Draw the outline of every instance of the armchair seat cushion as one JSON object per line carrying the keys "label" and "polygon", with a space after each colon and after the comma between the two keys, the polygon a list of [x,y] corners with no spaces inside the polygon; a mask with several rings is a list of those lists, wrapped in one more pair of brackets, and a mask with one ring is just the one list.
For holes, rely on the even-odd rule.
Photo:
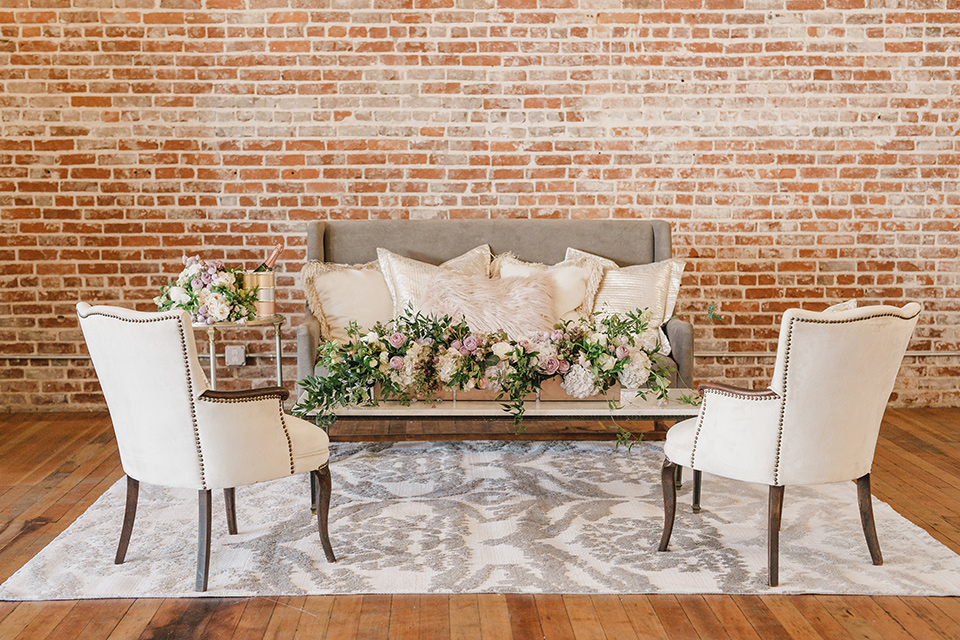
{"label": "armchair seat cushion", "polygon": [[692,458],[698,418],[690,418],[674,425],[668,430],[666,440],[664,446],[664,453],[666,457],[680,465],[688,466]]}
{"label": "armchair seat cushion", "polygon": [[290,437],[292,448],[292,456],[294,464],[294,474],[306,473],[317,469],[324,465],[329,459],[329,439],[326,432],[309,422],[286,414],[284,419]]}

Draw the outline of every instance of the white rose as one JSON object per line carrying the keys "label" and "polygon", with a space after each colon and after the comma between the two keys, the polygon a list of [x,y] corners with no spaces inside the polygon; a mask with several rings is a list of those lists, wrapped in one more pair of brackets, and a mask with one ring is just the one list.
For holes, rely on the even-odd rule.
{"label": "white rose", "polygon": [[502,360],[506,359],[509,353],[513,351],[513,347],[509,343],[504,341],[500,341],[491,346],[491,350],[496,356]]}
{"label": "white rose", "polygon": [[212,278],[212,286],[219,286],[230,287],[234,285],[236,280],[234,275],[232,273],[225,271],[220,271]]}
{"label": "white rose", "polygon": [[616,359],[612,356],[606,355],[601,357],[600,361],[600,365],[603,370],[608,371],[612,369],[616,363]]}
{"label": "white rose", "polygon": [[172,302],[177,305],[183,305],[190,302],[190,297],[185,288],[177,286],[169,288],[168,293],[169,297]]}

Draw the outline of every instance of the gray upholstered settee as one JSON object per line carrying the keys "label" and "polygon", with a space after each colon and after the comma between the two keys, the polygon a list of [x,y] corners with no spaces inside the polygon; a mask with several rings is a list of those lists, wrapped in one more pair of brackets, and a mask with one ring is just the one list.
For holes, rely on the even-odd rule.
{"label": "gray upholstered settee", "polygon": [[[377,259],[377,248],[382,247],[399,254],[436,265],[482,244],[489,244],[494,254],[511,251],[523,260],[553,264],[564,259],[566,248],[572,247],[612,259],[622,266],[655,262],[672,257],[671,232],[668,222],[656,220],[562,220],[485,219],[481,220],[431,220],[421,221],[399,220],[318,221],[307,223],[307,259],[346,264],[366,263]],[[691,387],[693,383],[693,332],[689,323],[673,318],[665,326],[681,387]],[[303,322],[298,329],[298,380],[314,374],[320,335],[320,323],[307,308]]]}

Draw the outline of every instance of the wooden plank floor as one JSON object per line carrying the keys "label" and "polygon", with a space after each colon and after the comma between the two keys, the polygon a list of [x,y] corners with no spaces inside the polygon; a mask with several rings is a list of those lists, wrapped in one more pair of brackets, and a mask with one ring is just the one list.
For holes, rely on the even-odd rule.
{"label": "wooden plank floor", "polygon": [[[251,638],[329,638],[338,640],[384,638],[647,639],[767,639],[960,638],[960,598],[922,598],[777,595],[775,590],[760,596],[672,595],[661,596],[503,595],[397,595],[267,598],[98,600],[26,603],[0,602],[0,640],[170,638],[246,639]],[[109,421],[105,414],[0,414],[0,581],[5,580],[73,521],[122,474]],[[960,409],[901,409],[887,411],[872,476],[874,494],[956,552],[960,552]],[[411,438],[433,433],[456,433],[471,429],[482,437],[503,436],[503,427],[386,422],[366,427],[368,437]],[[577,425],[573,437],[608,435],[601,423]],[[531,427],[533,437],[562,438],[555,423]]]}

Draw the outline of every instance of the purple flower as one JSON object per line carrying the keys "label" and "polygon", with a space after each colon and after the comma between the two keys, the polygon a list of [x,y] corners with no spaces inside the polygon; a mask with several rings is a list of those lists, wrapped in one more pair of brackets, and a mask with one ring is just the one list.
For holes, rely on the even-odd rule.
{"label": "purple flower", "polygon": [[402,369],[404,364],[404,359],[400,356],[394,356],[390,359],[389,364],[390,368],[396,370]]}
{"label": "purple flower", "polygon": [[406,341],[406,337],[402,334],[398,332],[394,332],[388,339],[390,345],[395,348],[400,348]]}
{"label": "purple flower", "polygon": [[570,363],[565,360],[560,360],[557,371],[561,374],[567,373],[570,368]]}
{"label": "purple flower", "polygon": [[463,346],[463,345],[460,340],[455,339],[451,342],[450,347],[460,352]]}
{"label": "purple flower", "polygon": [[629,355],[629,351],[628,347],[624,345],[621,345],[616,348],[615,355],[618,360],[622,360]]}
{"label": "purple flower", "polygon": [[462,347],[469,352],[474,351],[479,345],[479,341],[476,337],[472,335],[468,335],[463,341]]}
{"label": "purple flower", "polygon": [[200,279],[204,285],[208,285],[212,282],[213,276],[209,271],[200,275]]}
{"label": "purple flower", "polygon": [[198,314],[202,316],[205,316],[209,314],[209,311],[207,306],[205,305],[201,305],[198,309]]}
{"label": "purple flower", "polygon": [[193,290],[197,290],[203,288],[204,284],[200,278],[197,278],[191,281],[191,287]]}
{"label": "purple flower", "polygon": [[550,356],[545,361],[542,366],[543,371],[548,375],[552,375],[558,371],[560,367],[560,360],[555,356]]}

